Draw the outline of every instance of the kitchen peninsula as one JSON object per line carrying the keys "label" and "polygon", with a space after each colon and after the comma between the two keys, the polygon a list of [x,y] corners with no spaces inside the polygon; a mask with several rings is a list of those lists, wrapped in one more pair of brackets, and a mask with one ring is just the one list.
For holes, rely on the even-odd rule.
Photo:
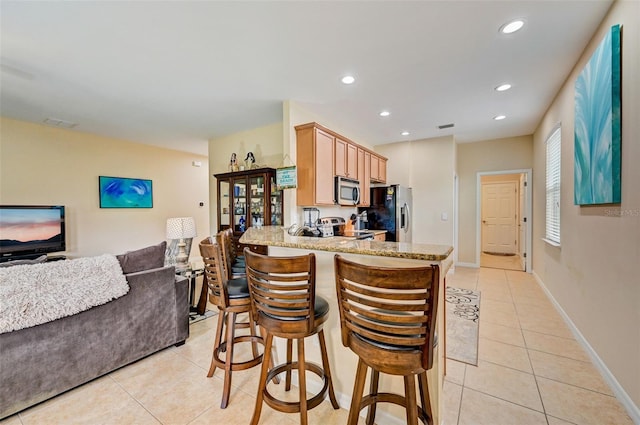
{"label": "kitchen peninsula", "polygon": [[[250,227],[240,239],[241,244],[267,246],[269,255],[276,256],[290,256],[303,255],[313,251],[316,257],[316,292],[330,302],[330,316],[324,327],[334,386],[340,405],[348,411],[355,378],[357,358],[350,350],[342,346],[336,293],[333,261],[336,253],[355,262],[383,267],[410,267],[436,263],[440,268],[439,296],[437,318],[437,335],[444,335],[444,300],[445,288],[444,279],[453,261],[452,246],[444,245],[386,242],[371,240],[356,240],[339,236],[324,238],[297,236],[288,235],[286,228],[278,226]],[[441,337],[432,368],[428,373],[428,382],[433,414],[434,424],[441,424],[441,397],[444,371],[445,339]],[[378,408],[377,423],[405,424],[405,411],[400,407],[383,403]],[[382,374],[380,378],[380,390],[404,394],[403,379]],[[276,355],[278,360],[285,358],[286,348],[284,341],[277,341]],[[320,363],[319,350],[309,349],[306,354],[312,362]],[[320,380],[306,383],[311,391],[315,391],[320,387]]]}

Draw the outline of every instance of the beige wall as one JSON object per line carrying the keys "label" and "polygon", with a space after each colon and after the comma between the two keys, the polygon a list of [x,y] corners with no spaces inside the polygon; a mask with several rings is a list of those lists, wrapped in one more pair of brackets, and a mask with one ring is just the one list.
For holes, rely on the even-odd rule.
{"label": "beige wall", "polygon": [[253,152],[258,166],[276,168],[282,166],[283,160],[283,131],[282,122],[276,123],[214,139],[209,140],[209,168],[210,172],[208,177],[209,189],[209,199],[212,206],[210,216],[210,227],[215,234],[217,230],[217,182],[213,175],[230,171],[229,166],[231,154],[236,153],[239,166],[245,164],[244,160],[248,152]]}
{"label": "beige wall", "polygon": [[[0,204],[60,204],[66,206],[67,255],[71,257],[97,255],[105,253],[115,254],[157,243],[165,239],[166,218],[181,216],[194,216],[199,236],[209,234],[207,162],[206,157],[78,132],[2,118],[0,122]],[[99,209],[98,180],[99,175],[152,179],[153,183],[153,209]],[[191,161],[202,161],[202,167],[193,167]],[[198,256],[197,247],[191,252]],[[201,208],[198,202],[205,202]]]}
{"label": "beige wall", "polygon": [[476,264],[480,262],[476,255],[477,207],[477,173],[522,169],[529,169],[533,167],[533,147],[532,136],[521,136],[512,138],[507,138],[474,143],[458,144],[457,166],[459,187],[458,192],[459,211],[458,224],[458,262],[468,264]]}
{"label": "beige wall", "polygon": [[[387,173],[387,182],[391,184],[402,184],[412,188],[413,204],[412,241],[418,243],[453,244],[454,209],[454,183],[456,150],[453,136],[381,145],[376,145],[374,150],[389,159]],[[441,219],[443,212],[448,216],[446,221]]]}
{"label": "beige wall", "polygon": [[[640,256],[640,166],[640,144],[637,139],[640,132],[640,22],[640,1],[616,1],[542,120],[534,135],[534,173],[533,270],[624,390],[635,406],[636,421],[640,421],[640,303],[640,280],[638,272],[638,260]],[[574,112],[574,86],[576,78],[610,27],[616,24],[622,24],[622,201],[620,205],[583,207],[573,205],[574,144],[573,140]],[[562,123],[561,200],[561,248],[556,248],[543,242],[545,224],[545,140],[556,123]]]}

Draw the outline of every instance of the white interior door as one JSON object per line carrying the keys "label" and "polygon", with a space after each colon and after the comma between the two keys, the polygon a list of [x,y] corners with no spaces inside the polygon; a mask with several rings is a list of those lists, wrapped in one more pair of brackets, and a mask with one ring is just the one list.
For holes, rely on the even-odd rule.
{"label": "white interior door", "polygon": [[493,183],[486,183],[482,185],[482,250],[486,252],[505,253],[515,254],[517,252],[516,213],[516,201],[517,183],[515,182]]}

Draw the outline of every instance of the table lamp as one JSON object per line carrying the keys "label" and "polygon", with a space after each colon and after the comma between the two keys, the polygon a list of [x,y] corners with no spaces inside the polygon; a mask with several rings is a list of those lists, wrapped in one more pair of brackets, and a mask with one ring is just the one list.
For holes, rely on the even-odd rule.
{"label": "table lamp", "polygon": [[176,258],[176,270],[183,271],[188,268],[188,263],[187,263],[189,255],[185,250],[186,245],[185,240],[187,238],[192,238],[196,236],[196,229],[194,217],[178,217],[176,218],[171,218],[167,219],[166,230],[166,235],[167,239],[175,239],[179,240],[178,247],[178,252]]}

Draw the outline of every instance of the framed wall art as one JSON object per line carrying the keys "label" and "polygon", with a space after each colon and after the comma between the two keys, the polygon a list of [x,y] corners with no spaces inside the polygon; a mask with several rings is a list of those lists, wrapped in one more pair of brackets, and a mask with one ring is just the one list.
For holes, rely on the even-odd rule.
{"label": "framed wall art", "polygon": [[574,173],[574,205],[581,205],[621,203],[621,25],[614,25],[599,45],[575,82]]}
{"label": "framed wall art", "polygon": [[120,177],[99,176],[99,192],[100,208],[153,208],[152,185],[152,181],[147,179],[126,178]]}

